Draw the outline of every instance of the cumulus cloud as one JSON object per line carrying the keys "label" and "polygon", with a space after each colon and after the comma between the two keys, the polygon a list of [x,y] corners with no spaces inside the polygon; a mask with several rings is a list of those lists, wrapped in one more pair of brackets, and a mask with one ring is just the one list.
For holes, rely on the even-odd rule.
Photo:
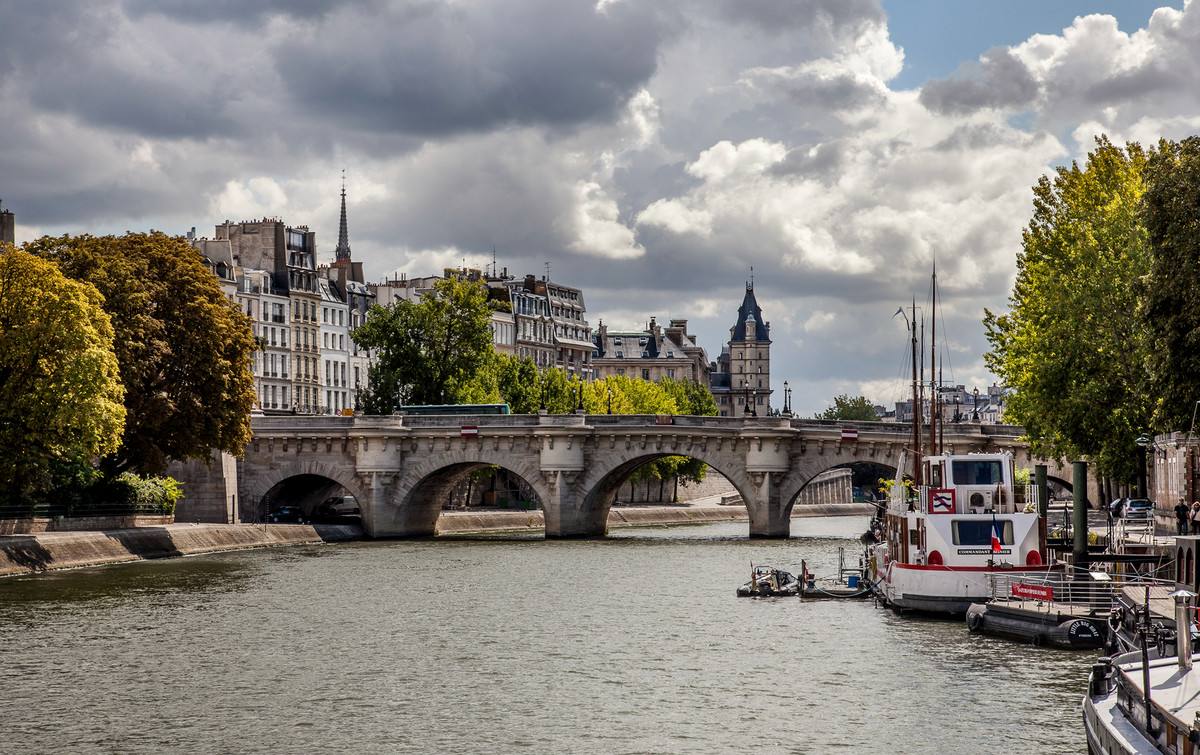
{"label": "cumulus cloud", "polygon": [[1038,83],[1023,61],[1008,48],[993,48],[981,56],[978,62],[963,65],[949,78],[929,82],[922,88],[920,97],[923,105],[939,113],[954,114],[968,113],[985,108],[1011,109],[1025,107],[1033,102],[1039,91]]}
{"label": "cumulus cloud", "polygon": [[5,44],[0,50],[0,195],[18,215],[18,233],[205,227],[222,220],[274,215],[314,227],[325,254],[336,240],[340,169],[349,171],[351,245],[373,277],[398,269],[416,275],[497,257],[515,273],[538,272],[550,261],[556,277],[584,286],[591,317],[640,325],[650,317],[684,317],[714,358],[726,338],[753,265],[760,304],[773,324],[775,382],[790,379],[801,412],[821,409],[834,393],[866,391],[873,400],[890,401],[904,396],[904,332],[889,319],[898,304],[924,295],[935,259],[942,284],[949,379],[985,381],[980,310],[1004,307],[1034,181],[1054,165],[1082,155],[1098,132],[1146,142],[1200,130],[1200,3],[1155,11],[1139,29],[1125,33],[1110,16],[1083,16],[1058,33],[1036,34],[1012,46],[982,50],[948,77],[905,91],[893,83],[905,63],[878,0],[506,0],[247,0],[194,3],[177,0],[66,0],[32,4],[5,16]]}

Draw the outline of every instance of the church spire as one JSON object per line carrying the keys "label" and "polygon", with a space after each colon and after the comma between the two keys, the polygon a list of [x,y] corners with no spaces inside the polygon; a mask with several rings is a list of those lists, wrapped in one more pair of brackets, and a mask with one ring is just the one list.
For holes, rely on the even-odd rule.
{"label": "church spire", "polygon": [[341,204],[338,243],[335,252],[335,256],[336,260],[349,260],[351,256],[351,251],[348,239],[348,231],[346,205],[345,172],[343,169],[342,174]]}

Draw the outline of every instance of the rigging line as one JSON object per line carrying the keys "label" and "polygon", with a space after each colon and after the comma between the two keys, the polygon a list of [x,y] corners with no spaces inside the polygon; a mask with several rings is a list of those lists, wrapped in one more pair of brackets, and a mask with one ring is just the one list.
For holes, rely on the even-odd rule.
{"label": "rigging line", "polygon": [[[952,383],[955,381],[954,370],[950,350],[948,347],[948,338],[944,337],[943,342],[942,349],[944,349],[943,357],[948,365]],[[944,334],[948,333],[945,323],[945,309],[943,305],[940,312],[942,329]]]}

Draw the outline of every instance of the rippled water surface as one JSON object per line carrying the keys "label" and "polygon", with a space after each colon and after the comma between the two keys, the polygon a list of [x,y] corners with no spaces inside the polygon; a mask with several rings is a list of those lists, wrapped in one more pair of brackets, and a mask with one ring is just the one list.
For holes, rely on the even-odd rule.
{"label": "rippled water surface", "polygon": [[790,542],[745,540],[746,523],[620,531],[607,541],[475,540],[369,543],[245,552],[0,581],[1,741],[4,752],[532,752],[543,753],[770,752],[1037,753],[1086,751],[1078,711],[1092,655],[1040,649],[969,635],[960,622],[902,619],[862,601],[737,600],[733,590],[746,579],[750,561],[796,566],[805,557],[819,576],[834,571],[838,546],[856,554],[865,519],[796,519]]}

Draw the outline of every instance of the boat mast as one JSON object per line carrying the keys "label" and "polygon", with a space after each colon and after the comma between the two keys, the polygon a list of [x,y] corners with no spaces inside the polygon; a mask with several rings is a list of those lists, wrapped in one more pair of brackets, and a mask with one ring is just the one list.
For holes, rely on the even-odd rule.
{"label": "boat mast", "polygon": [[[944,417],[941,416],[940,407],[939,405],[938,442],[938,452],[941,453],[944,446]],[[938,382],[939,388],[942,384],[942,359],[939,358],[938,363]]]}
{"label": "boat mast", "polygon": [[916,319],[915,302],[915,296],[912,303],[911,338],[912,364],[913,416],[912,416],[914,456],[913,467],[913,480],[915,485],[920,486],[922,481],[921,466],[922,461],[921,438],[921,407],[919,394],[918,363],[918,345],[917,334],[918,324]]}
{"label": "boat mast", "polygon": [[929,429],[931,454],[935,455],[939,453],[939,445],[937,441],[937,429],[941,415],[938,410],[938,392],[935,372],[936,366],[936,354],[937,286],[936,263],[934,263],[932,277],[931,300],[932,312],[931,329],[930,364],[931,394],[931,411]]}

